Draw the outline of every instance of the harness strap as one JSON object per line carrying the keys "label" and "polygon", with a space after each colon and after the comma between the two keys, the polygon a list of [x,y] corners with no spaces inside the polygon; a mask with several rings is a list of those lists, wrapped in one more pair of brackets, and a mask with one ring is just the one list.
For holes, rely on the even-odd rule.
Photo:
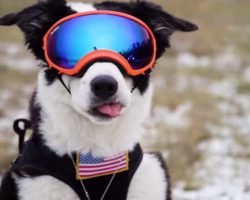
{"label": "harness strap", "polygon": [[[71,161],[68,155],[58,156],[40,141],[33,141],[33,138],[25,142],[24,148],[22,153],[17,160],[13,164],[11,171],[16,172],[22,172],[21,176],[35,177],[42,176],[46,175],[51,176],[61,181],[67,185],[75,191],[78,196],[80,200],[87,200],[83,194],[82,187],[80,181],[76,177],[76,170]],[[126,200],[130,184],[142,160],[143,156],[142,150],[139,144],[137,144],[133,151],[129,153],[129,170],[117,174],[112,185],[112,189],[107,193],[106,199],[111,200]],[[108,175],[85,180],[84,179],[84,183],[90,195],[94,199],[99,199],[110,179],[112,175]],[[76,158],[75,152],[72,156]],[[37,135],[34,132],[33,135]]]}
{"label": "harness strap", "polygon": [[23,150],[24,141],[25,137],[26,131],[31,128],[31,122],[29,120],[25,119],[16,119],[13,124],[13,128],[16,134],[17,134],[19,138],[18,143],[19,154],[21,154]]}

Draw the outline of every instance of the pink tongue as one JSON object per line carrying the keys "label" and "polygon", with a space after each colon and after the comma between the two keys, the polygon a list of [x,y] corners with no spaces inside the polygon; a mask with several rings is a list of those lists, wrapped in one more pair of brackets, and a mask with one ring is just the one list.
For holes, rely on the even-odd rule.
{"label": "pink tongue", "polygon": [[111,117],[116,117],[120,115],[121,111],[121,104],[117,103],[115,104],[105,104],[98,107],[97,108],[98,111],[103,114],[109,115]]}

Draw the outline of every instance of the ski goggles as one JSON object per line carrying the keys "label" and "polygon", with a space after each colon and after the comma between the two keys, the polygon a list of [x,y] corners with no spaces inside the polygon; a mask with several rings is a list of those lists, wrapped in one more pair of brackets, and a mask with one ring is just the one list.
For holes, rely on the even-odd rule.
{"label": "ski goggles", "polygon": [[55,68],[60,73],[70,75],[74,75],[78,73],[86,66],[91,63],[101,59],[106,60],[112,60],[119,63],[129,75],[136,76],[140,74],[145,74],[145,72],[154,66],[156,58],[156,40],[150,28],[143,22],[137,18],[130,15],[118,12],[101,10],[97,11],[94,11],[78,13],[70,15],[56,22],[48,31],[44,37],[43,46],[46,61],[51,68]]}

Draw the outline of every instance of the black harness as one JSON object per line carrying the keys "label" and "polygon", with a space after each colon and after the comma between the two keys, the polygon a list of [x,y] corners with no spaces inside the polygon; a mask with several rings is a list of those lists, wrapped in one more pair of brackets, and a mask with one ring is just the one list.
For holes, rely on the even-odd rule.
{"label": "black harness", "polygon": [[[76,171],[71,159],[68,155],[61,157],[58,156],[47,147],[41,139],[37,139],[38,134],[34,133],[31,139],[23,144],[25,145],[19,144],[20,154],[16,161],[15,161],[10,169],[16,172],[19,171],[21,175],[32,177],[36,177],[40,176],[47,175],[51,176],[63,182],[72,188],[78,195],[81,200],[87,200],[85,194],[81,185],[80,181],[76,179]],[[127,195],[130,183],[142,160],[143,155],[142,150],[139,144],[137,144],[132,152],[129,152],[129,170],[121,173],[117,173],[112,183],[112,184],[105,197],[105,199],[112,200],[126,200]],[[84,183],[89,194],[92,199],[100,199],[108,184],[110,180],[112,175],[107,175],[99,177],[85,180],[84,179]],[[74,152],[73,157],[76,162],[76,155]],[[19,140],[23,141],[24,136],[22,132],[22,138]],[[18,124],[16,124],[16,131],[18,128]]]}

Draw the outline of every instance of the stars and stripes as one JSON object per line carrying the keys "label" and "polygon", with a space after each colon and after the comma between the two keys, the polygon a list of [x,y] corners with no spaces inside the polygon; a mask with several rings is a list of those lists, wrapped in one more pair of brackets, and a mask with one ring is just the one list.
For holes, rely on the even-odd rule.
{"label": "stars and stripes", "polygon": [[122,153],[118,155],[104,158],[102,157],[94,157],[91,152],[89,153],[84,155],[80,154],[78,156],[78,163],[77,161],[78,167],[78,178],[81,179],[88,179],[111,174],[115,173],[119,173],[128,170],[128,154],[126,153]]}

